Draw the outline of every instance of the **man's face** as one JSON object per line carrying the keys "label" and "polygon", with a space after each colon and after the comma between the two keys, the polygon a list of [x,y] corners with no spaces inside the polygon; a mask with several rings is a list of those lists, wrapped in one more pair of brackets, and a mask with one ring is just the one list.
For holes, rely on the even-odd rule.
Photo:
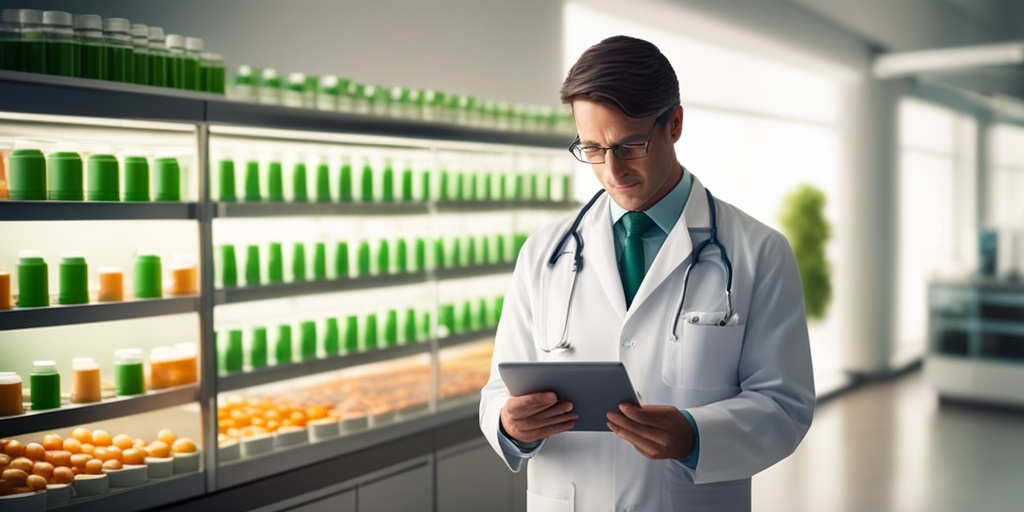
{"label": "man's face", "polygon": [[587,100],[574,100],[571,105],[581,145],[609,147],[618,144],[641,144],[645,142],[647,134],[651,133],[647,157],[627,160],[618,159],[610,149],[605,154],[605,163],[591,164],[595,175],[607,192],[618,205],[629,211],[643,211],[651,207],[667,194],[678,182],[682,175],[673,145],[681,136],[682,109],[678,108],[671,116],[666,126],[662,124],[652,129],[656,116],[635,119],[627,116],[613,106]]}

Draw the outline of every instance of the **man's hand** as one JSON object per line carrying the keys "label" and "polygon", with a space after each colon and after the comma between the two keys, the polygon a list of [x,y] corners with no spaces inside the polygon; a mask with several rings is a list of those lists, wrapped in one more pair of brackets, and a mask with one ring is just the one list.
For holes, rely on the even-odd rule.
{"label": "man's hand", "polygon": [[565,401],[558,401],[557,396],[551,391],[525,395],[509,397],[501,412],[500,417],[501,424],[507,434],[518,442],[529,443],[541,440],[552,435],[570,430],[575,426],[578,415],[571,413],[573,403]]}
{"label": "man's hand", "polygon": [[642,455],[651,460],[685,458],[691,454],[694,444],[695,436],[690,424],[678,408],[667,405],[648,405],[640,406],[622,402],[618,412],[609,412],[607,416],[609,429],[620,438],[630,443]]}

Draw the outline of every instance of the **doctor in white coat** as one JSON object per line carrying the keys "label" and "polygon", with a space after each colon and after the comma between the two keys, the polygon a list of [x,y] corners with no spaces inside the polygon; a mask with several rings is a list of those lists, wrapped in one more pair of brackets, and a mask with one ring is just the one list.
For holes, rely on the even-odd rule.
{"label": "doctor in white coat", "polygon": [[[801,283],[792,250],[784,237],[733,206],[712,197],[697,178],[678,163],[673,145],[681,136],[683,115],[675,72],[657,47],[645,41],[618,35],[588,49],[570,71],[562,88],[562,101],[571,105],[579,137],[569,149],[579,160],[590,163],[605,191],[589,209],[536,231],[520,252],[497,332],[490,379],[482,391],[479,420],[483,434],[513,472],[528,460],[528,510],[533,511],[749,511],[752,476],[794,452],[811,424],[815,399]],[[607,415],[608,432],[570,432],[577,418],[571,404],[548,392],[511,397],[501,379],[497,364],[506,361],[622,361],[642,399],[643,405],[624,404]],[[578,237],[585,242],[585,263],[577,273],[572,270],[580,246],[572,236],[559,244],[578,216]],[[713,227],[726,253],[709,243],[693,266],[695,249],[710,237]],[[553,252],[562,255],[549,265]]]}

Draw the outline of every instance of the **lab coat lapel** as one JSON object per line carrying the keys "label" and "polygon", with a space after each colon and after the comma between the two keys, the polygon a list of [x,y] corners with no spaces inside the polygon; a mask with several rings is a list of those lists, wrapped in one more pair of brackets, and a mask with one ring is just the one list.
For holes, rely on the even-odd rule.
{"label": "lab coat lapel", "polygon": [[706,228],[710,226],[710,217],[704,187],[694,175],[689,196],[681,216],[676,222],[645,276],[634,298],[633,306],[629,311],[634,311],[663,284],[670,274],[681,265],[686,263],[693,248],[693,245],[689,230],[695,228]]}
{"label": "lab coat lapel", "polygon": [[611,224],[609,220],[608,206],[609,197],[606,193],[592,208],[593,214],[587,216],[584,253],[584,270],[581,276],[596,276],[615,311],[619,313],[620,320],[625,316],[626,310],[624,293],[615,256],[615,249]]}

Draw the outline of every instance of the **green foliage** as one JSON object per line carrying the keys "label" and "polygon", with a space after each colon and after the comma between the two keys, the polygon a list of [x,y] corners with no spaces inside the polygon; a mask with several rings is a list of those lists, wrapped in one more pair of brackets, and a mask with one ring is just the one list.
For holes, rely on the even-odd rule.
{"label": "green foliage", "polygon": [[812,186],[804,184],[794,189],[783,201],[780,218],[784,233],[789,240],[794,251],[801,278],[807,317],[813,319],[820,319],[824,317],[832,295],[829,264],[826,258],[825,245],[830,236],[830,227],[824,216],[825,194],[820,190]]}

